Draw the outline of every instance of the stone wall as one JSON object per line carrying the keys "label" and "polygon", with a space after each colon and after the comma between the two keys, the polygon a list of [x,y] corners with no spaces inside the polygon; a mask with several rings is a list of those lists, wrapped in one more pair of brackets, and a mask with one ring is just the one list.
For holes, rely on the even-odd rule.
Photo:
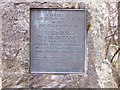
{"label": "stone wall", "polygon": [[[105,59],[105,38],[107,33],[108,25],[108,16],[109,12],[106,3],[102,2],[103,3],[97,2],[67,2],[61,2],[57,3],[53,2],[34,2],[34,0],[32,2],[22,1],[14,1],[14,0],[11,2],[1,2],[2,11],[1,9],[0,15],[2,15],[2,30],[1,28],[2,34],[2,83],[2,87],[5,88],[44,88],[42,87],[49,88],[60,88],[64,87],[73,88],[83,88],[81,87],[88,88],[113,88],[117,87],[117,86],[113,79],[111,65],[108,60],[109,59]],[[87,58],[88,64],[87,73],[85,76],[81,76],[78,74],[67,74],[61,75],[47,74],[31,75],[29,72],[29,63],[30,59],[29,55],[30,51],[29,49],[30,41],[29,43],[30,37],[30,8],[86,8],[87,12],[87,22],[91,24],[90,30],[88,31],[87,36]]]}

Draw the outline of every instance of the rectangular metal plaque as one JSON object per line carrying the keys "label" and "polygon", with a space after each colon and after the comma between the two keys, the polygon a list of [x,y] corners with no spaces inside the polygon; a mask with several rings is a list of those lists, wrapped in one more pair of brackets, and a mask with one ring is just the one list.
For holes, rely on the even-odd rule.
{"label": "rectangular metal plaque", "polygon": [[30,54],[31,58],[30,63],[30,73],[79,73],[84,74],[85,70],[85,58],[86,32],[86,13],[84,9],[39,9],[35,8],[37,9],[31,9],[31,14],[30,19],[31,17],[30,30],[30,50],[31,48]]}

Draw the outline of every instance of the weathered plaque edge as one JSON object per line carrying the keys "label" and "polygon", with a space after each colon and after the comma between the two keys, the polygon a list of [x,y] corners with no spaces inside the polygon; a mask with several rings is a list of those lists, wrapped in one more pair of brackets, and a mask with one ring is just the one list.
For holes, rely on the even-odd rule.
{"label": "weathered plaque edge", "polygon": [[87,48],[86,41],[86,23],[87,25],[86,16],[86,9],[71,9],[57,8],[31,8],[29,9],[30,11],[30,24],[31,22],[31,10],[35,9],[48,10],[54,10],[58,11],[56,10],[61,11],[84,11],[85,13],[85,19],[84,17],[85,22],[84,27],[85,25],[84,29],[85,27],[85,54],[84,67],[84,71],[82,72],[32,72],[31,69],[31,23],[30,26],[30,60],[29,69],[29,73],[33,75],[40,74],[77,74],[82,75],[82,76],[87,74],[87,67],[88,61],[86,57],[87,57],[87,53],[86,48]]}

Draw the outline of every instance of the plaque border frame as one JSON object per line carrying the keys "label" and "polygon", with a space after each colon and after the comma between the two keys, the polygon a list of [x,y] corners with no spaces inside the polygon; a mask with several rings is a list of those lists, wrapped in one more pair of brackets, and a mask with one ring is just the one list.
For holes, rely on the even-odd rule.
{"label": "plaque border frame", "polygon": [[[30,10],[30,20],[29,18],[30,22],[29,27],[30,32],[29,36],[30,38],[29,43],[30,41],[29,47],[30,45],[29,49],[30,53],[29,69],[29,73],[33,75],[44,74],[60,74],[58,75],[65,74],[78,74],[82,76],[86,75],[87,73],[87,71],[88,67],[87,69],[88,65],[87,54],[87,48],[86,50],[87,46],[87,39],[86,41],[87,35],[87,28],[86,30],[87,22],[87,10],[85,9],[81,9],[73,8],[75,9],[67,8],[32,8],[28,9]],[[41,10],[39,9],[44,10],[54,10],[58,11],[56,10],[61,11],[61,10],[64,11],[84,11],[85,13],[85,19],[84,17],[85,21],[84,27],[85,29],[85,54],[84,67],[84,72],[32,72],[31,67],[31,13],[32,9],[37,9]]]}

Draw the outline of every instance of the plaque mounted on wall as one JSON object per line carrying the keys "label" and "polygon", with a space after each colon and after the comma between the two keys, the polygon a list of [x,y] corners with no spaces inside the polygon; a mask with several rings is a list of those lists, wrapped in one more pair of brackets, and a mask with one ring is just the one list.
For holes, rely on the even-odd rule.
{"label": "plaque mounted on wall", "polygon": [[84,9],[41,9],[37,8],[35,9],[33,8],[29,10],[31,10],[30,17],[30,73],[36,74],[39,73],[78,73],[83,74],[85,73],[86,53],[86,10]]}

